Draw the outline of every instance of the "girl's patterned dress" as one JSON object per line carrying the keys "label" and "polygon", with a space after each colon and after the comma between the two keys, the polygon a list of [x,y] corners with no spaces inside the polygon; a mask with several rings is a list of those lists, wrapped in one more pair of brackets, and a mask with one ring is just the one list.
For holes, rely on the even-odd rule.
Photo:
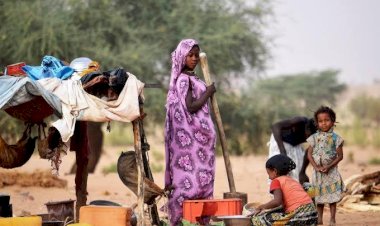
{"label": "girl's patterned dress", "polygon": [[216,140],[216,135],[209,108],[207,103],[197,112],[192,114],[187,110],[186,101],[186,96],[190,85],[194,99],[199,99],[206,89],[205,83],[195,76],[190,76],[182,72],[178,78],[174,88],[169,96],[167,106],[167,114],[165,130],[166,162],[166,168],[165,185],[175,187],[170,195],[168,208],[171,225],[178,225],[182,217],[182,205],[184,200],[201,199],[211,199],[213,196],[213,191],[215,171],[215,159],[214,155]]}
{"label": "girl's patterned dress", "polygon": [[[341,200],[344,189],[343,181],[336,164],[336,166],[333,167],[326,173],[319,172],[314,169],[313,173],[312,182],[316,189],[316,195],[315,200],[317,204],[326,204],[335,203]],[[335,159],[337,154],[336,150],[338,147],[343,145],[343,139],[338,135],[331,130],[329,132],[325,132],[319,131],[308,138],[307,141],[313,149],[312,156],[316,164],[324,166],[329,164]]]}

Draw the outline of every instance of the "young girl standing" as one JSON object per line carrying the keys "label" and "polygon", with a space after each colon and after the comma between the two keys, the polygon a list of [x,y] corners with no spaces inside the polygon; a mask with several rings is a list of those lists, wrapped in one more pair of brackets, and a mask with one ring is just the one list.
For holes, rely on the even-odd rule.
{"label": "young girl standing", "polygon": [[314,169],[312,180],[313,184],[316,188],[316,195],[315,200],[317,205],[318,215],[318,224],[323,224],[323,214],[324,204],[329,204],[330,210],[330,226],[336,225],[335,214],[336,216],[336,203],[341,200],[342,194],[344,187],[342,179],[337,166],[339,162],[343,159],[343,139],[333,131],[334,125],[335,125],[336,115],[334,111],[330,108],[322,105],[314,114],[314,117],[317,124],[318,130],[315,134],[311,135],[307,140],[310,146],[308,148],[308,158]]}
{"label": "young girl standing", "polygon": [[[291,226],[294,225],[317,225],[317,212],[311,199],[304,190],[300,183],[288,175],[291,170],[295,169],[296,165],[293,160],[287,156],[282,154],[278,154],[270,158],[266,163],[266,168],[268,175],[271,180],[270,191],[272,193],[274,198],[270,201],[255,208],[253,213],[254,215],[251,219],[253,225],[258,226],[285,225]],[[266,209],[273,209],[268,211],[262,211]]]}
{"label": "young girl standing", "polygon": [[[174,226],[181,225],[183,215],[183,211],[182,207],[184,200],[205,199],[213,199],[215,171],[215,150],[216,134],[208,102],[210,98],[216,91],[214,84],[208,86],[196,75],[194,71],[199,61],[200,48],[197,41],[190,39],[184,39],[179,43],[177,47],[172,53],[172,66],[170,82],[166,105],[165,139],[166,157],[165,188],[172,188],[169,195],[168,212],[170,224]],[[200,220],[203,224],[207,224],[209,220],[208,217]]]}

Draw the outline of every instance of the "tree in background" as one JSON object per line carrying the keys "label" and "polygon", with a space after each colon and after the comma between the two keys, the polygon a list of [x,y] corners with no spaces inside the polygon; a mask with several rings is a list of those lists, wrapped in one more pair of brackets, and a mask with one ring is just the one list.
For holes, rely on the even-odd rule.
{"label": "tree in background", "polygon": [[304,73],[293,75],[289,75],[278,77],[272,79],[264,80],[254,83],[252,89],[261,100],[260,103],[262,109],[272,109],[273,115],[271,115],[273,120],[277,120],[285,118],[295,114],[304,115],[308,115],[314,111],[319,106],[323,104],[331,105],[335,105],[337,95],[345,89],[345,85],[338,83],[337,76],[340,71],[332,70],[324,70],[326,71]]}
{"label": "tree in background", "polygon": [[[77,2],[74,8],[76,12],[74,16],[79,25],[79,29],[90,36],[91,41],[86,44],[89,55],[101,60],[103,65],[125,65],[126,69],[135,74],[145,82],[162,84],[163,87],[167,87],[169,81],[170,61],[170,54],[175,48],[180,39],[192,37],[201,42],[202,50],[207,52],[210,62],[210,71],[215,74],[216,81],[219,85],[228,81],[231,74],[242,77],[241,71],[248,69],[244,66],[260,71],[264,69],[266,60],[268,56],[266,42],[262,31],[265,25],[266,18],[272,14],[269,2],[259,0],[255,6],[248,7],[241,1],[212,0],[208,1],[196,0],[191,1],[173,0],[154,0],[130,1],[85,1],[86,5],[83,9],[83,2]],[[165,112],[164,107],[166,94],[166,90],[147,90],[145,92],[147,96],[145,107],[151,119],[158,123],[163,123]],[[95,49],[91,46],[100,46]]]}
{"label": "tree in background", "polygon": [[78,35],[78,30],[74,23],[73,19],[70,15],[70,8],[66,1],[57,1],[35,0],[34,1],[20,0],[15,1],[8,0],[4,1],[0,1],[0,19],[2,23],[0,27],[0,53],[0,65],[3,66],[22,61],[32,65],[40,65],[43,55],[53,55],[63,60],[69,61],[75,56],[81,54],[80,43],[86,42],[86,36]]}
{"label": "tree in background", "polygon": [[351,100],[348,105],[350,110],[353,114],[353,118],[350,122],[345,128],[345,136],[349,139],[351,143],[358,146],[363,147],[370,145],[376,148],[380,148],[380,132],[379,128],[380,122],[380,98],[361,94]]}
{"label": "tree in background", "polygon": [[[121,65],[144,82],[161,84],[167,88],[170,68],[170,54],[180,39],[191,37],[199,40],[203,49],[208,55],[210,67],[218,86],[218,97],[223,120],[233,153],[242,154],[260,149],[265,144],[270,124],[274,121],[295,115],[310,115],[315,108],[322,104],[333,105],[337,94],[345,87],[337,82],[338,71],[329,70],[267,79],[258,79],[258,74],[265,69],[265,64],[268,59],[268,41],[263,31],[272,15],[271,2],[266,0],[257,0],[253,5],[246,5],[244,0],[194,0],[190,1],[174,0],[64,0],[60,1],[42,0],[0,1],[0,19],[2,23],[0,30],[0,66],[22,61],[34,65],[39,65],[43,55],[53,55],[68,62],[77,57],[86,56],[100,62],[104,71]],[[145,109],[149,117],[148,121],[163,124],[166,89],[146,90]],[[235,81],[254,81],[249,89],[234,92]]]}
{"label": "tree in background", "polygon": [[[221,109],[233,109],[235,103],[240,104],[239,97],[225,92],[233,79],[250,79],[254,77],[242,72],[247,70],[254,71],[251,75],[256,75],[265,69],[265,63],[269,56],[267,42],[263,30],[272,14],[270,0],[256,0],[254,4],[246,5],[244,0],[194,0],[190,1],[176,0],[33,0],[0,1],[0,19],[2,23],[0,30],[0,65],[3,66],[17,62],[23,61],[30,65],[39,65],[44,55],[51,55],[68,62],[77,57],[87,56],[101,64],[103,70],[107,70],[121,66],[138,77],[142,81],[149,83],[160,83],[164,88],[168,86],[170,70],[170,54],[180,39],[192,37],[198,40],[209,58],[210,68],[218,85],[218,93],[222,95]],[[148,121],[163,124],[165,111],[164,107],[165,101],[166,89],[153,90],[145,89],[146,98],[145,109],[149,116]],[[225,117],[225,126],[232,128],[236,122],[233,118]]]}
{"label": "tree in background", "polygon": [[[34,65],[39,65],[43,55],[53,55],[63,60],[70,61],[77,57],[86,56],[101,63],[103,71],[122,65],[128,71],[138,76],[142,81],[150,83],[159,83],[167,87],[169,78],[170,64],[170,54],[180,39],[191,37],[197,39],[209,56],[210,66],[210,71],[214,73],[217,84],[230,81],[229,76],[244,77],[243,71],[248,69],[258,71],[262,71],[265,67],[265,63],[268,57],[267,39],[263,36],[263,30],[272,14],[270,1],[264,0],[257,0],[254,5],[248,7],[243,0],[210,0],[206,1],[198,0],[187,1],[177,0],[143,0],[139,1],[129,0],[63,0],[59,1],[43,0],[30,1],[26,0],[0,1],[0,18],[2,22],[0,29],[0,53],[0,65],[5,65],[21,61]],[[151,112],[157,122],[163,122],[163,107],[165,99],[166,90],[152,91],[154,102],[146,101],[147,112]],[[150,89],[145,94],[150,95]]]}

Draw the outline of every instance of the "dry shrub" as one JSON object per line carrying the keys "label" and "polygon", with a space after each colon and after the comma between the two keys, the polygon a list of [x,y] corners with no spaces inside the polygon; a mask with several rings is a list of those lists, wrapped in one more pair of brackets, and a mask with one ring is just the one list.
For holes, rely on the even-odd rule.
{"label": "dry shrub", "polygon": [[63,179],[61,179],[56,176],[52,175],[50,171],[46,171],[36,170],[35,171],[31,173],[21,172],[0,172],[0,189],[1,187],[17,185],[24,187],[27,187],[34,186],[47,188],[52,187],[64,188],[67,187],[67,181]]}

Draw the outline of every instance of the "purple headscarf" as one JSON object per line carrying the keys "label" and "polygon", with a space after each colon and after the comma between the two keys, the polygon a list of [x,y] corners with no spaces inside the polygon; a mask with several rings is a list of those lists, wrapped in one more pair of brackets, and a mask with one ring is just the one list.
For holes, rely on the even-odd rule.
{"label": "purple headscarf", "polygon": [[186,59],[186,57],[194,45],[198,45],[197,41],[193,39],[184,39],[179,43],[177,47],[171,54],[172,66],[171,71],[171,75],[169,87],[169,90],[167,98],[167,103],[173,94],[174,90],[173,90],[176,83],[177,79],[185,65]]}

